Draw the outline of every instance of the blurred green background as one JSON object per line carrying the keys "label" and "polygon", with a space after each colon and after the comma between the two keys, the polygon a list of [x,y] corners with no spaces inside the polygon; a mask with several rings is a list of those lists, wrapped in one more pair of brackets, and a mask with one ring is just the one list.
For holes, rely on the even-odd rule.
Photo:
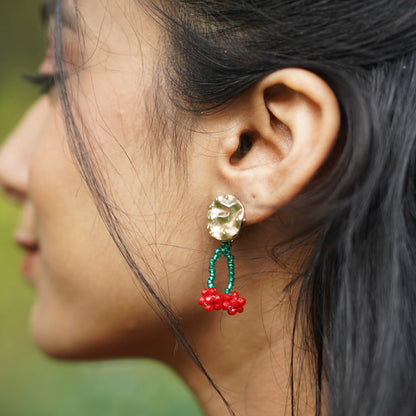
{"label": "blurred green background", "polygon": [[[28,333],[27,322],[33,294],[21,277],[19,271],[22,254],[13,244],[11,236],[18,220],[18,207],[12,205],[0,195],[0,416],[59,416],[63,415],[114,416],[118,415],[163,416],[170,415],[181,416],[201,414],[191,394],[177,377],[161,365],[143,360],[125,360],[94,363],[66,363],[50,360],[37,351]],[[0,142],[4,140],[24,111],[38,95],[37,89],[24,83],[21,78],[22,73],[34,74],[42,59],[45,42],[39,19],[40,0],[0,0]]]}

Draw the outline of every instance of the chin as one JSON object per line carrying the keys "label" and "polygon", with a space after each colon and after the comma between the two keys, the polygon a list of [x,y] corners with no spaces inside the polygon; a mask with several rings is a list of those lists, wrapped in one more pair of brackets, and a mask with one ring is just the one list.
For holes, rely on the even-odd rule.
{"label": "chin", "polygon": [[108,348],[103,347],[102,340],[94,339],[90,331],[88,331],[82,322],[77,323],[65,321],[65,319],[60,319],[52,312],[42,311],[39,305],[35,305],[32,310],[30,318],[30,332],[33,340],[37,347],[45,354],[52,358],[63,360],[91,360],[95,359],[112,358],[104,351]]}
{"label": "chin", "polygon": [[105,326],[97,327],[96,322],[75,315],[73,311],[67,314],[59,314],[56,310],[45,308],[41,302],[36,302],[32,310],[30,318],[30,332],[36,346],[44,353],[50,357],[61,360],[96,360],[120,358],[145,357],[149,356],[138,348],[137,344],[131,342],[131,338],[140,339],[135,331],[127,335],[118,329]]}
{"label": "chin", "polygon": [[93,358],[91,352],[74,340],[68,339],[68,335],[62,335],[60,331],[40,324],[32,317],[30,324],[30,330],[32,338],[35,344],[43,353],[52,358],[63,360],[84,360]]}

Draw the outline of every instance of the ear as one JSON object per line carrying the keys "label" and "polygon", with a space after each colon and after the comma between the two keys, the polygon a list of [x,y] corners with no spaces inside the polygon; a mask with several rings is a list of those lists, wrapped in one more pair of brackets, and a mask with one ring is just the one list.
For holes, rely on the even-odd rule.
{"label": "ear", "polygon": [[247,91],[233,105],[239,108],[230,110],[231,118],[227,136],[221,141],[217,167],[224,182],[221,187],[228,193],[234,193],[245,205],[248,224],[264,220],[296,197],[313,177],[325,161],[336,139],[340,126],[340,112],[336,96],[330,87],[317,75],[307,70],[296,68],[286,68],[268,75]]}

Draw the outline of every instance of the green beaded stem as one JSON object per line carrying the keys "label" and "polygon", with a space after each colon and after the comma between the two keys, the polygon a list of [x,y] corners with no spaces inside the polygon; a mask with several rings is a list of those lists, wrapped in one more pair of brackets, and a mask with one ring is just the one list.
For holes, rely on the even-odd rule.
{"label": "green beaded stem", "polygon": [[215,266],[217,262],[220,258],[221,254],[227,258],[228,274],[229,281],[227,287],[224,292],[229,295],[233,289],[235,277],[234,272],[234,257],[231,253],[231,242],[227,241],[221,243],[221,248],[216,248],[212,257],[209,262],[209,277],[207,283],[207,288],[216,288],[214,283],[216,275],[216,270]]}

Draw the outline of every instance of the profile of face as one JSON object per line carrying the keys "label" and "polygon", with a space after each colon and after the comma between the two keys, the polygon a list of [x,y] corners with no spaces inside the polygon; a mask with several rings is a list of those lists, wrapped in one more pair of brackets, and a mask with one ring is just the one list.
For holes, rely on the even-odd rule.
{"label": "profile of face", "polygon": [[[36,299],[31,318],[31,328],[37,344],[49,354],[61,357],[75,357],[160,354],[155,345],[169,345],[170,335],[145,300],[101,218],[94,202],[69,149],[64,118],[55,88],[36,102],[4,144],[0,156],[1,182],[7,193],[22,204],[22,215],[15,239],[28,253],[23,265],[24,275],[36,291]],[[195,203],[185,194],[184,179],[181,174],[173,175],[171,168],[161,169],[161,158],[172,159],[163,148],[157,164],[151,155],[154,142],[161,148],[163,140],[159,138],[152,107],[155,74],[159,71],[160,29],[139,7],[128,0],[117,2],[117,7],[109,7],[98,0],[80,2],[76,17],[74,4],[69,0],[64,5],[62,33],[63,61],[68,74],[67,86],[76,96],[76,104],[82,117],[83,134],[90,140],[90,149],[103,173],[107,187],[113,194],[107,197],[117,204],[116,211],[129,217],[132,230],[122,232],[133,239],[132,245],[138,252],[140,266],[146,274],[157,276],[160,287],[170,294],[181,310],[181,291],[186,297],[189,291],[181,285],[199,265],[184,270],[182,265],[200,261],[198,250],[195,255],[189,248],[202,244],[205,237],[201,231],[204,212],[195,216]],[[50,45],[40,68],[40,75],[51,76],[55,67],[53,49]],[[83,36],[82,43],[77,30],[82,15]],[[202,281],[194,278],[194,283],[197,294]],[[202,165],[200,183],[190,185],[204,187]]]}

